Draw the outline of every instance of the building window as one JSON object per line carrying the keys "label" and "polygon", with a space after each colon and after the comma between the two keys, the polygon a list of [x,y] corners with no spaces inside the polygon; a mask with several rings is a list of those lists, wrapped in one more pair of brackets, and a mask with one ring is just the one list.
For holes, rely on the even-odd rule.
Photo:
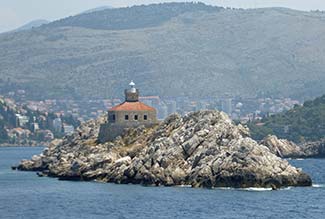
{"label": "building window", "polygon": [[125,115],[125,120],[129,120],[129,116],[127,115]]}
{"label": "building window", "polygon": [[110,121],[115,121],[116,117],[115,118],[115,113],[114,115],[110,115]]}
{"label": "building window", "polygon": [[138,120],[138,115],[134,115],[134,120]]}
{"label": "building window", "polygon": [[144,114],[144,120],[147,120],[148,119],[146,114],[145,116]]}

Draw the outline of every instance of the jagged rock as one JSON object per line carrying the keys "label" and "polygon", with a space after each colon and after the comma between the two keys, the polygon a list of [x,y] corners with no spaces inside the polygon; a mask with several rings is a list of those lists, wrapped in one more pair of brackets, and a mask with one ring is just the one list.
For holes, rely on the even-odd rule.
{"label": "jagged rock", "polygon": [[260,143],[268,147],[272,153],[273,153],[280,157],[285,158],[295,158],[304,157],[306,156],[302,148],[290,141],[283,139],[278,139],[276,136],[272,135],[268,135],[267,137],[263,139]]}
{"label": "jagged rock", "polygon": [[306,144],[302,145],[303,150],[307,158],[308,157],[321,158],[325,158],[325,138],[322,139],[318,141],[305,143]]}
{"label": "jagged rock", "polygon": [[65,137],[62,141],[53,143],[39,156],[29,161],[22,161],[19,166],[21,170],[45,170],[49,176],[54,176],[64,179],[81,179],[85,180],[94,179],[99,181],[121,183],[130,183],[171,186],[176,185],[190,185],[194,187],[216,187],[220,186],[233,187],[266,187],[277,188],[283,186],[310,186],[312,182],[309,176],[272,153],[266,146],[259,144],[250,138],[247,128],[240,125],[236,126],[225,113],[216,111],[198,111],[182,117],[175,114],[168,117],[160,124],[154,127],[146,129],[142,127],[128,130],[124,135],[113,142],[108,142],[104,144],[98,144],[96,140],[98,135],[99,125],[103,122],[104,117],[82,124],[73,135]]}
{"label": "jagged rock", "polygon": [[275,136],[273,135],[269,135],[260,142],[260,144],[262,144],[268,147],[271,152],[276,155],[283,158],[324,158],[325,156],[325,139],[322,139],[318,141],[312,142],[308,142],[301,145],[297,145],[294,143],[290,141],[283,139],[279,139]]}

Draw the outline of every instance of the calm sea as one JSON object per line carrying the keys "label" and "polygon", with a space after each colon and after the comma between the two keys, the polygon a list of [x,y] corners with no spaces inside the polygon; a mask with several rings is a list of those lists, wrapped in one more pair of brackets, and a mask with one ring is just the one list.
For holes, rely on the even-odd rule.
{"label": "calm sea", "polygon": [[122,185],[88,182],[57,181],[57,179],[44,177],[40,178],[33,172],[20,172],[11,170],[10,166],[25,158],[29,158],[34,154],[39,154],[43,148],[0,148],[0,218],[43,218],[116,218],[120,219],[127,218],[210,218],[311,218],[325,218],[325,160],[315,159],[289,161],[295,165],[301,167],[312,176],[315,186],[308,188],[289,188],[277,191],[221,189],[199,189],[176,187],[147,187],[136,185]]}

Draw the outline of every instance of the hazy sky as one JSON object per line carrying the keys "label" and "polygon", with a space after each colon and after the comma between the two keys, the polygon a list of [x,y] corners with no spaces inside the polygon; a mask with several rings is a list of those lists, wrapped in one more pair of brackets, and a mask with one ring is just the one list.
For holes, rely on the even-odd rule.
{"label": "hazy sky", "polygon": [[[20,26],[30,21],[37,19],[42,19],[53,20],[75,14],[96,7],[108,5],[115,7],[119,7],[137,4],[144,4],[173,1],[174,2],[182,2],[187,0],[165,0],[167,1],[159,0],[0,0],[0,32],[2,32],[10,30]],[[287,7],[300,10],[314,10],[316,9],[325,10],[325,0],[200,0],[208,4],[215,5],[246,8],[267,7]]]}

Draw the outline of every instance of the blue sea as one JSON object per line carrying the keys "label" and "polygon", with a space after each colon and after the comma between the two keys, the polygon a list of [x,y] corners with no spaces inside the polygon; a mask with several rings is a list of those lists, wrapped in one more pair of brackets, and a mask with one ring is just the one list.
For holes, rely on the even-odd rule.
{"label": "blue sea", "polygon": [[288,188],[276,191],[249,189],[244,190],[227,188],[219,189],[202,189],[178,187],[146,187],[138,185],[122,185],[92,182],[60,181],[54,178],[39,177],[33,172],[22,172],[10,170],[11,165],[17,164],[22,158],[30,158],[33,154],[38,154],[42,151],[43,147],[31,148],[0,148],[0,219],[19,218],[100,218],[118,219],[131,218],[185,218],[189,219],[210,218],[325,218],[325,160],[317,159],[295,160],[289,161],[294,165],[302,168],[313,177],[314,187],[302,188]]}

